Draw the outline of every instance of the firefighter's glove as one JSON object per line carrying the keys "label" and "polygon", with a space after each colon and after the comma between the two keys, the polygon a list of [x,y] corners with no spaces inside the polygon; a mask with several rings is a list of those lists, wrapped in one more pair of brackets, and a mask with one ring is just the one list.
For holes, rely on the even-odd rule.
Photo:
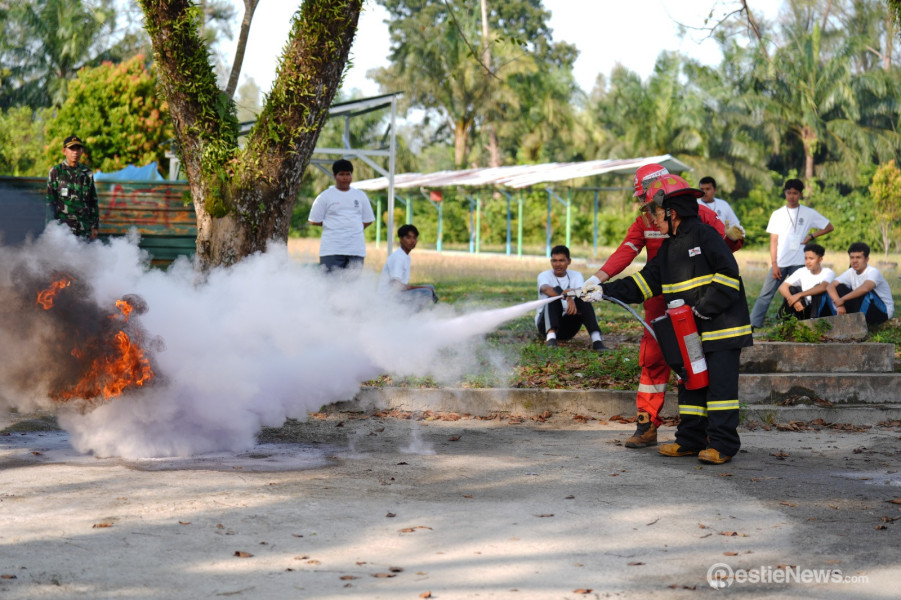
{"label": "firefighter's glove", "polygon": [[692,307],[692,312],[695,317],[702,320],[710,320],[711,318],[712,317],[701,315],[703,314],[699,313],[696,307]]}
{"label": "firefighter's glove", "polygon": [[725,232],[726,235],[731,241],[736,242],[745,238],[745,231],[741,226],[737,225],[731,225]]}
{"label": "firefighter's glove", "polygon": [[598,284],[587,284],[583,288],[580,297],[583,301],[592,303],[595,302],[599,302],[604,298],[603,287]]}

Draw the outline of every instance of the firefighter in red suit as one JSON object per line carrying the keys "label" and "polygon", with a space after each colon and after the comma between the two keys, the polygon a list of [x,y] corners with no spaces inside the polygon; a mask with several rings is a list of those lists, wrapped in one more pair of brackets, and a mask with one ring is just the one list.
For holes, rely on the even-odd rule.
{"label": "firefighter in red suit", "polygon": [[653,202],[656,222],[660,230],[671,235],[660,245],[656,256],[639,272],[630,277],[606,283],[598,290],[586,291],[583,300],[596,301],[606,296],[632,303],[658,296],[668,301],[679,300],[692,308],[710,380],[705,387],[689,390],[685,384],[678,387],[680,420],[674,443],[660,445],[659,454],[670,457],[697,456],[700,461],[710,464],[721,464],[729,461],[740,449],[740,441],[737,429],[739,418],[738,384],[741,348],[753,345],[745,290],[731,250],[714,230],[699,221],[697,200],[702,194],[679,176],[665,174],[646,189]]}
{"label": "firefighter in red suit", "polygon": [[[652,199],[646,199],[646,191],[651,184],[662,176],[668,174],[668,170],[658,163],[641,166],[636,172],[634,178],[635,197],[642,203],[641,213],[629,228],[626,237],[617,249],[591,278],[586,281],[586,285],[602,283],[622,272],[645,248],[648,262],[654,258],[667,235],[660,232],[654,220]],[[623,444],[628,448],[642,448],[657,445],[657,429],[662,423],[659,414],[664,402],[665,391],[670,377],[670,370],[655,339],[645,329],[640,346],[639,363],[642,369],[636,401],[637,409],[637,427],[635,433]],[[712,210],[699,205],[699,217],[701,221],[715,228],[734,252],[743,240],[733,241],[726,237],[724,225]],[[666,307],[663,297],[658,295],[644,301],[645,319],[648,323],[664,314]]]}

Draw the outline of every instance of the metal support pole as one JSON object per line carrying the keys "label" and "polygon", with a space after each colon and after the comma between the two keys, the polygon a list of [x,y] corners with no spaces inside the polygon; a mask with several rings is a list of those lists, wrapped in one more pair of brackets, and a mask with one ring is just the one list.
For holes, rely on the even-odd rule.
{"label": "metal support pole", "polygon": [[396,124],[397,102],[397,96],[393,95],[391,101],[390,131],[389,144],[388,192],[388,216],[386,242],[388,256],[392,253],[392,233],[394,229],[394,188],[396,157]]}
{"label": "metal support pole", "polygon": [[439,254],[442,250],[443,224],[443,201],[440,203],[438,203],[438,215],[437,232],[436,249]]}
{"label": "metal support pole", "polygon": [[476,227],[475,236],[476,242],[475,249],[475,253],[478,254],[480,253],[480,243],[481,239],[480,235],[481,211],[481,197],[477,195],[476,200]]}
{"label": "metal support pole", "polygon": [[411,195],[407,201],[406,208],[406,224],[413,224],[413,198]]}
{"label": "metal support pole", "polygon": [[547,212],[546,235],[546,257],[550,257],[552,231],[551,227],[552,193],[550,189],[547,190],[548,196]]}
{"label": "metal support pole", "polygon": [[381,198],[379,195],[376,200],[377,207],[376,210],[376,217],[375,222],[376,228],[375,245],[377,249],[380,247],[381,234],[381,230],[382,210],[381,211],[382,203]]}
{"label": "metal support pole", "polygon": [[507,226],[506,231],[506,254],[509,256],[511,253],[511,237],[512,239],[511,230],[512,213],[511,208],[511,198],[510,193],[504,192],[507,201],[506,222]]}
{"label": "metal support pole", "polygon": [[474,211],[475,211],[473,198],[469,197],[470,226],[469,245],[469,251],[471,254],[474,253],[474,237],[475,233],[474,226]]}
{"label": "metal support pole", "polygon": [[518,216],[517,249],[517,253],[518,257],[522,258],[522,248],[523,226],[523,191],[520,190],[518,201]]}
{"label": "metal support pole", "polygon": [[566,228],[565,232],[566,246],[571,248],[572,211],[572,194],[573,196],[572,188],[567,188],[566,213]]}
{"label": "metal support pole", "polygon": [[599,193],[596,189],[594,193],[593,214],[593,256],[597,257],[598,243],[598,205]]}

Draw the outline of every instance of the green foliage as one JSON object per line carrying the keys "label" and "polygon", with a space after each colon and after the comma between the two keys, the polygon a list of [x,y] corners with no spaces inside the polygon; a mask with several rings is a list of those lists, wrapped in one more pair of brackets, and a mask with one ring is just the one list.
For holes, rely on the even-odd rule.
{"label": "green foliage", "polygon": [[818,320],[811,325],[810,323],[805,324],[799,321],[793,316],[789,317],[777,323],[769,336],[771,340],[804,343],[817,343],[823,341],[832,327],[828,321],[822,320]]}
{"label": "green foliage", "polygon": [[901,215],[901,171],[896,165],[894,160],[890,160],[877,169],[869,188],[873,201],[874,217],[880,232],[882,245],[885,254],[889,253],[891,244],[894,239],[894,235],[898,229],[897,224]]}
{"label": "green foliage", "polygon": [[146,67],[141,55],[116,65],[108,63],[98,67],[82,69],[70,84],[67,98],[54,117],[47,123],[46,134],[47,146],[44,157],[44,164],[51,165],[62,160],[62,140],[69,135],[76,134],[83,139],[93,168],[108,172],[118,170],[130,164],[143,165],[155,160],[160,165],[166,164],[165,152],[173,135],[166,102],[158,98],[155,92],[156,79]]}
{"label": "green foliage", "polygon": [[3,84],[0,88],[0,107],[27,105],[34,109],[51,105],[60,106],[66,98],[68,84],[82,67],[99,65],[104,61],[119,61],[146,48],[146,38],[137,30],[116,27],[116,3],[112,0],[17,0],[13,2],[0,3],[0,75]]}
{"label": "green foliage", "polygon": [[14,176],[45,176],[50,166],[43,158],[44,142],[44,120],[47,114],[45,109],[34,111],[28,106],[10,107],[7,111],[0,110],[0,174]]}

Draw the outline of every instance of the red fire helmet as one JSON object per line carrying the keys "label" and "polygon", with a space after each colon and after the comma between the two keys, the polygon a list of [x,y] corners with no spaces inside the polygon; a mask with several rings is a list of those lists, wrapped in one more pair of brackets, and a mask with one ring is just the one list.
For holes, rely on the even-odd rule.
{"label": "red fire helmet", "polygon": [[693,188],[686,180],[679,176],[671,174],[668,174],[659,178],[650,185],[647,190],[648,203],[653,202],[662,206],[665,200],[683,196],[693,199],[701,198],[703,194],[700,190]]}
{"label": "red fire helmet", "polygon": [[670,172],[662,165],[653,163],[639,167],[635,173],[633,182],[635,191],[633,197],[639,198],[643,196],[648,185],[658,178]]}

